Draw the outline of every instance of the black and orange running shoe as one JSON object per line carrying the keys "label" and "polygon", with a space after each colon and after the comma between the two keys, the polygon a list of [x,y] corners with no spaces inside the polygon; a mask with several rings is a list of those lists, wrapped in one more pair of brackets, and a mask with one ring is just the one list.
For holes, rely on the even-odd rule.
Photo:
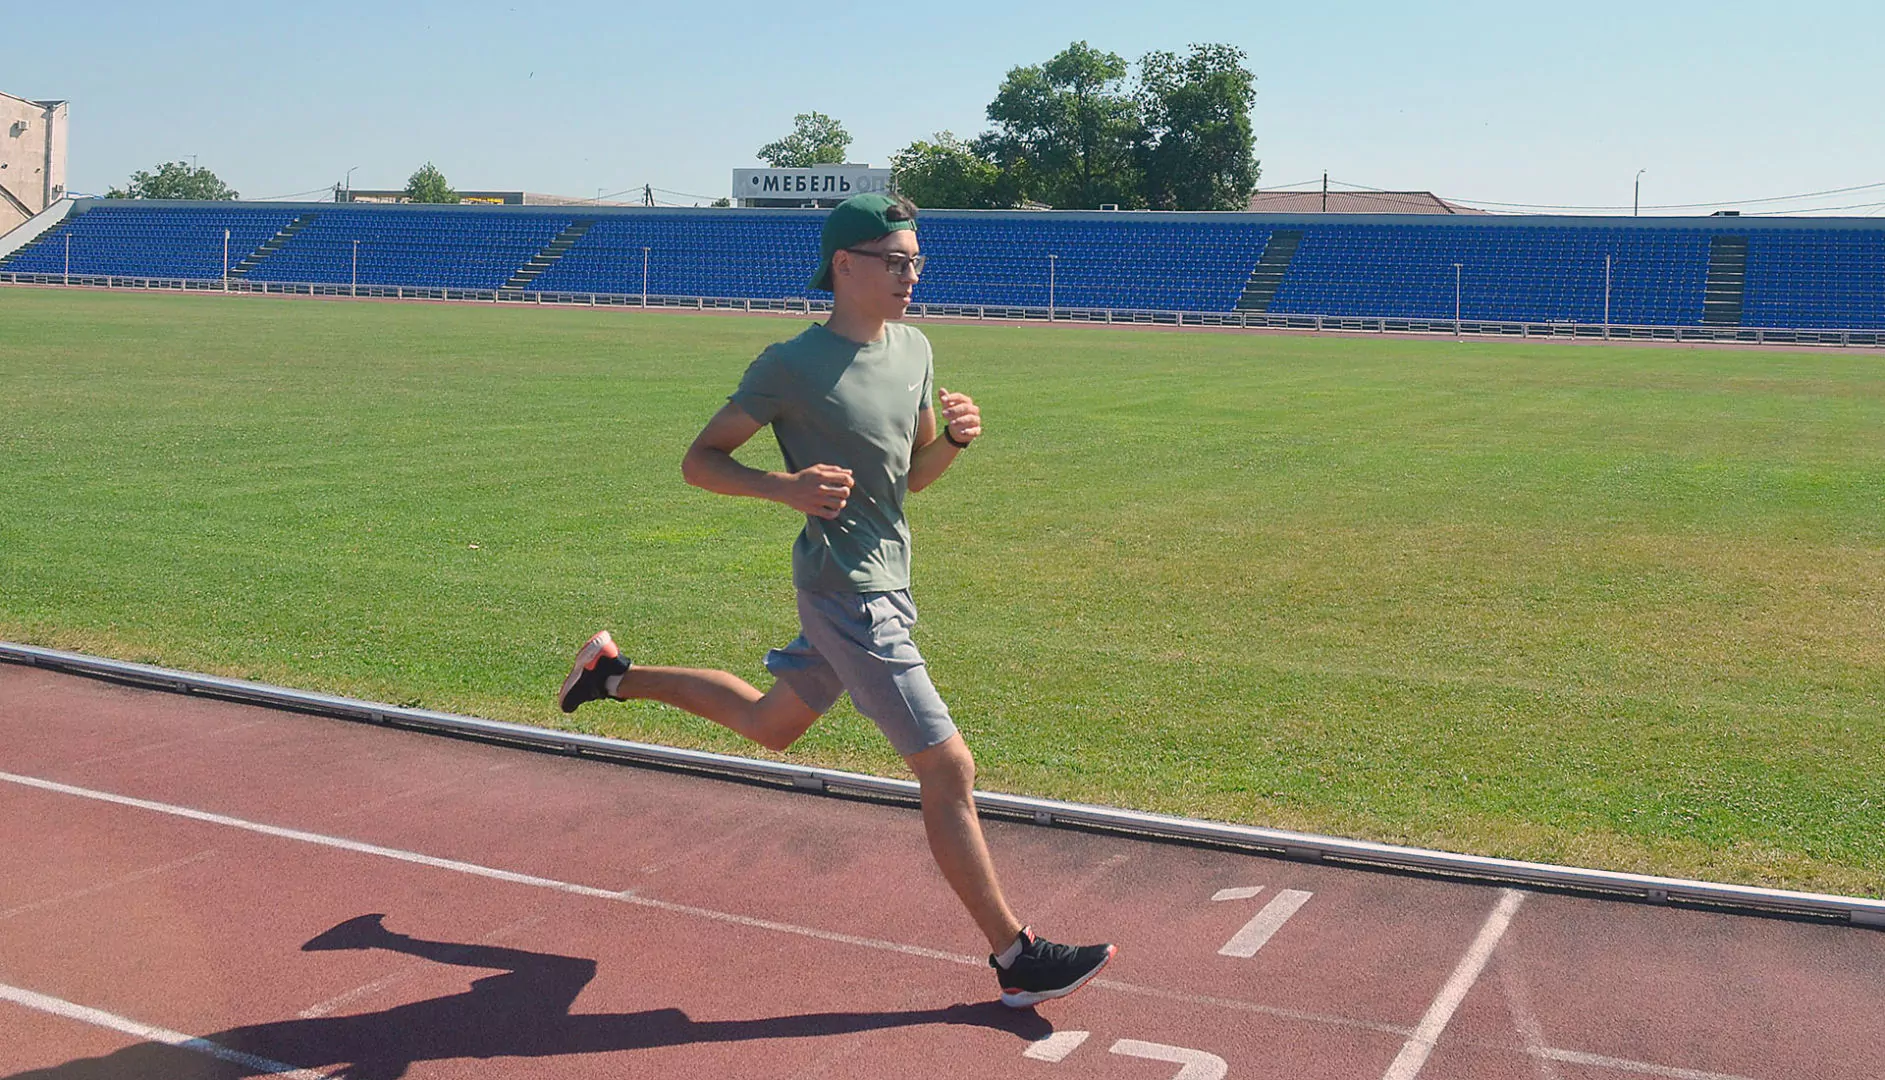
{"label": "black and orange running shoe", "polygon": [[1024,945],[1021,953],[1008,968],[1002,968],[995,957],[990,956],[990,965],[996,970],[1001,989],[1000,1003],[1013,1008],[1026,1008],[1043,1001],[1070,995],[1097,975],[1117,952],[1113,944],[1078,946],[1060,945],[1035,936],[1030,928],[1023,928],[1020,937]]}
{"label": "black and orange running shoe", "polygon": [[609,633],[605,630],[596,633],[578,650],[574,665],[562,685],[558,700],[561,711],[572,714],[582,703],[607,698],[606,682],[610,678],[627,672],[631,665],[619,652]]}

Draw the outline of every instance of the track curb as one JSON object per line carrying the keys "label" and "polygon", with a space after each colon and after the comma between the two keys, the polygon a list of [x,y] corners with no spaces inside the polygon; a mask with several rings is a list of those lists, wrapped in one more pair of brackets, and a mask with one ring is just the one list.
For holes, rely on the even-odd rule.
{"label": "track curb", "polygon": [[[1304,861],[1358,864],[1511,884],[1566,888],[1637,901],[1812,916],[1857,926],[1885,928],[1885,900],[1774,889],[1488,857],[1155,814],[1026,796],[977,791],[979,810],[1049,826],[1083,827],[1156,838],[1232,846]],[[350,698],[10,642],[0,641],[0,661],[128,683],[145,687],[550,752],[770,782],[809,792],[861,795],[915,804],[919,793],[915,782],[629,741]]]}

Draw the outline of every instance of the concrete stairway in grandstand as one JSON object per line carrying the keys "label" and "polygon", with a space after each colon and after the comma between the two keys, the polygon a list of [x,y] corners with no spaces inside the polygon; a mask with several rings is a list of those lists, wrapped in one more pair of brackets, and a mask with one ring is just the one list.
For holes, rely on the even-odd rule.
{"label": "concrete stairway in grandstand", "polygon": [[579,218],[574,221],[539,251],[504,284],[503,289],[507,291],[526,290],[535,279],[560,260],[595,223],[594,218]]}
{"label": "concrete stairway in grandstand", "polygon": [[1251,273],[1237,306],[1238,310],[1262,313],[1267,311],[1281,283],[1290,262],[1303,237],[1302,230],[1278,230],[1271,233],[1262,255]]}
{"label": "concrete stairway in grandstand", "polygon": [[1711,238],[1708,273],[1704,291],[1704,324],[1712,326],[1740,326],[1742,319],[1747,273],[1748,237],[1722,234]]}
{"label": "concrete stairway in grandstand", "polygon": [[317,217],[319,212],[310,212],[296,217],[256,250],[245,257],[229,271],[231,277],[243,277],[263,260],[286,244],[293,236]]}

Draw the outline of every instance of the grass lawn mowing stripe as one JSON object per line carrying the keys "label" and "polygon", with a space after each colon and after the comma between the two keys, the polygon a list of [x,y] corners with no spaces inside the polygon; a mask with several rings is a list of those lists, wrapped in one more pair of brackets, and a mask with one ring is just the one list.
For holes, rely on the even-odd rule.
{"label": "grass lawn mowing stripe", "polygon": [[[941,380],[983,404],[989,433],[936,487],[912,497],[921,644],[992,789],[1543,861],[1877,896],[1885,885],[1885,475],[1885,358],[1864,355],[930,324]],[[517,722],[565,725],[550,698],[577,643],[607,625],[631,657],[727,668],[764,683],[759,656],[795,633],[789,581],[790,511],[696,492],[679,481],[679,455],[761,346],[797,331],[797,321],[465,305],[370,304],[0,289],[0,637]],[[578,712],[585,729],[640,740],[751,754],[736,737],[666,707],[635,704]],[[786,757],[895,776],[902,767],[869,724],[844,704]],[[741,456],[775,468],[778,453],[762,435]]]}

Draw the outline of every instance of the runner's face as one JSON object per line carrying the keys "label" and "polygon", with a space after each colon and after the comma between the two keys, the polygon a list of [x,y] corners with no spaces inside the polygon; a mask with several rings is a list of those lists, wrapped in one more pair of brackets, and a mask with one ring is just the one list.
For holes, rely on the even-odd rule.
{"label": "runner's face", "polygon": [[870,315],[888,320],[901,319],[904,315],[919,277],[917,270],[906,264],[900,272],[891,270],[888,262],[902,259],[885,260],[882,255],[914,257],[921,251],[914,229],[902,229],[838,253],[837,275],[845,302],[856,305]]}

